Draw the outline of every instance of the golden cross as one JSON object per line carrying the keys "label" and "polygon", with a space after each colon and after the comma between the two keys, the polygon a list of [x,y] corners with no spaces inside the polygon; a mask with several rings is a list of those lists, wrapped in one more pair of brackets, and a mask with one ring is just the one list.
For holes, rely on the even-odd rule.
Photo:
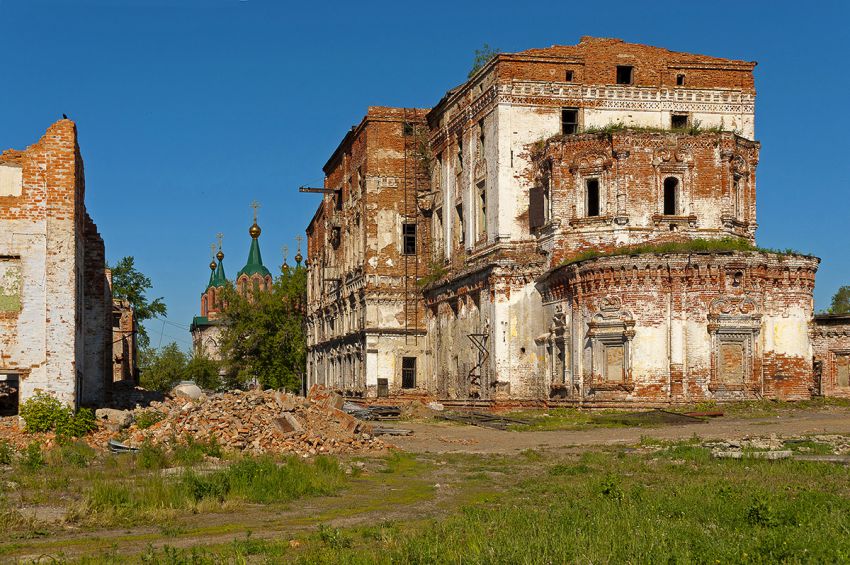
{"label": "golden cross", "polygon": [[213,258],[213,259],[215,258],[216,250],[216,245],[217,244],[214,243],[210,244],[211,251],[211,255]]}
{"label": "golden cross", "polygon": [[283,253],[284,259],[285,262],[288,255],[288,246],[284,245],[281,247]]}
{"label": "golden cross", "polygon": [[257,211],[261,206],[255,199],[250,205],[254,210],[254,222],[256,225],[257,219]]}
{"label": "golden cross", "polygon": [[301,245],[302,241],[304,238],[299,233],[299,235],[295,237],[295,238],[298,243],[298,252],[300,255],[301,249]]}
{"label": "golden cross", "polygon": [[216,237],[218,241],[218,247],[220,251],[222,247],[223,236],[223,233],[219,232],[216,235]]}

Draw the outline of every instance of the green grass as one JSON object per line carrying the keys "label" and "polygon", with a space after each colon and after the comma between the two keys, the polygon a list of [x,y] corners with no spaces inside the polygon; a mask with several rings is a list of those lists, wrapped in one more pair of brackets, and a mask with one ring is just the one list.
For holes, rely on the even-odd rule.
{"label": "green grass", "polygon": [[718,411],[723,412],[725,417],[744,418],[760,418],[771,417],[799,412],[830,409],[831,408],[850,408],[850,399],[821,397],[808,400],[792,401],[763,400],[741,401],[726,403],[719,403],[712,401],[699,403],[677,407],[671,410],[682,413],[691,412],[703,412]]}
{"label": "green grass", "polygon": [[634,426],[646,426],[645,423],[628,421],[627,417],[628,413],[623,411],[609,410],[592,411],[573,408],[555,408],[544,411],[538,410],[519,411],[510,413],[509,417],[527,421],[528,425],[520,424],[511,424],[508,429],[515,431],[542,431],[565,430],[577,430],[597,428],[620,428]]}
{"label": "green grass", "polygon": [[9,475],[9,481],[0,481],[0,526],[6,535],[28,536],[38,525],[21,517],[15,508],[45,505],[63,507],[67,512],[66,522],[81,527],[129,526],[153,522],[161,524],[177,517],[200,511],[213,512],[243,504],[281,504],[304,497],[334,494],[347,484],[349,478],[334,458],[318,457],[308,461],[295,457],[238,457],[231,461],[219,460],[210,467],[211,453],[220,453],[218,446],[191,442],[170,452],[145,444],[137,454],[99,454],[81,442],[69,442],[44,452],[37,444],[13,456],[14,473]]}
{"label": "green grass", "polygon": [[[482,466],[501,466],[512,486],[442,517],[419,520],[376,522],[353,527],[321,524],[291,548],[287,536],[259,541],[248,536],[225,545],[151,550],[143,557],[150,563],[222,563],[251,559],[260,562],[333,563],[614,563],[641,562],[710,563],[847,562],[850,558],[850,538],[846,517],[850,511],[850,468],[812,462],[711,459],[710,452],[693,441],[676,443],[664,443],[661,452],[628,455],[620,451],[592,451],[569,457],[520,457],[511,462],[499,458],[477,457]],[[469,456],[443,459],[446,464],[467,469],[471,461]]]}
{"label": "green grass", "polygon": [[792,249],[776,249],[757,247],[742,239],[729,237],[718,239],[695,239],[680,241],[641,244],[624,246],[605,251],[591,249],[576,254],[562,262],[562,266],[573,264],[595,258],[644,254],[679,254],[702,253],[747,252],[754,252],[771,253],[783,255],[807,255]]}

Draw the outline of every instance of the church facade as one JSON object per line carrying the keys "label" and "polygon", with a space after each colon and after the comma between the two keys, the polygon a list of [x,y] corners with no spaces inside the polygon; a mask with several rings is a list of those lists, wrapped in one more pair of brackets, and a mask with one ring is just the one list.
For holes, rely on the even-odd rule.
{"label": "church facade", "polygon": [[[584,37],[579,43],[497,55],[426,113],[427,139],[419,154],[430,178],[415,192],[419,245],[427,255],[425,272],[417,279],[424,320],[424,346],[416,352],[414,380],[396,364],[381,360],[374,371],[389,378],[388,388],[375,387],[360,365],[345,367],[332,379],[314,370],[308,378],[356,395],[424,394],[449,400],[538,401],[601,405],[628,404],[657,405],[680,402],[765,398],[800,399],[819,394],[842,394],[846,374],[842,322],[813,316],[813,291],[818,258],[757,248],[756,178],[760,147],[755,135],[754,63],[678,52],[614,39]],[[333,290],[317,271],[333,245],[335,191],[345,194],[346,178],[326,177],[327,194],[308,230],[311,281],[322,291],[311,294],[309,326],[337,327],[344,313],[320,308],[319,299]],[[381,253],[405,245],[405,222],[389,203],[377,202],[362,231],[375,234]],[[389,134],[400,140],[413,126],[400,124]],[[378,219],[396,214],[396,223],[381,224]],[[368,268],[362,256],[350,269]],[[398,172],[384,183],[400,182]]]}

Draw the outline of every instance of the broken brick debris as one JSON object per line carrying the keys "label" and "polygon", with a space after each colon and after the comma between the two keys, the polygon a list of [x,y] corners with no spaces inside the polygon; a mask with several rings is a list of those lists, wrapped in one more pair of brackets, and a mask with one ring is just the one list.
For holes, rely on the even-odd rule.
{"label": "broken brick debris", "polygon": [[150,408],[165,414],[165,418],[146,429],[139,429],[137,425],[131,426],[126,445],[137,447],[147,441],[157,445],[169,446],[176,442],[185,442],[188,436],[195,441],[215,441],[224,448],[253,453],[292,453],[304,456],[323,454],[339,454],[383,450],[387,445],[375,438],[371,425],[360,421],[338,408],[344,402],[338,394],[317,385],[312,387],[306,399],[275,390],[235,391],[210,395],[197,400],[174,398],[152,403]]}

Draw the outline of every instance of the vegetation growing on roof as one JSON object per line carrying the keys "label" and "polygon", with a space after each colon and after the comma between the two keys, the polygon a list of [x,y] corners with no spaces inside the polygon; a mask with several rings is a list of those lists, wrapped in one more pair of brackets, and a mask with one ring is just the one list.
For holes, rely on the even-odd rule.
{"label": "vegetation growing on roof", "polygon": [[480,69],[489,62],[492,58],[501,53],[501,50],[490,46],[485,42],[481,48],[475,50],[472,66],[468,74],[468,78],[470,78]]}
{"label": "vegetation growing on roof", "polygon": [[703,126],[699,120],[694,120],[692,124],[684,128],[668,128],[628,125],[621,122],[612,122],[604,126],[590,126],[579,129],[575,134],[557,134],[547,138],[542,138],[532,143],[532,152],[539,155],[549,144],[574,138],[581,135],[590,135],[605,136],[610,140],[615,133],[623,132],[644,133],[658,133],[667,134],[672,133],[692,135],[730,133],[741,135],[739,130],[726,129],[721,126]]}
{"label": "vegetation growing on roof", "polygon": [[807,255],[791,248],[782,250],[755,246],[745,240],[732,237],[726,237],[721,239],[712,240],[699,238],[689,240],[642,244],[620,247],[609,250],[589,250],[581,252],[564,261],[560,266],[564,266],[600,257],[619,256],[645,254],[677,254],[700,253],[747,252],[760,252],[784,255]]}

